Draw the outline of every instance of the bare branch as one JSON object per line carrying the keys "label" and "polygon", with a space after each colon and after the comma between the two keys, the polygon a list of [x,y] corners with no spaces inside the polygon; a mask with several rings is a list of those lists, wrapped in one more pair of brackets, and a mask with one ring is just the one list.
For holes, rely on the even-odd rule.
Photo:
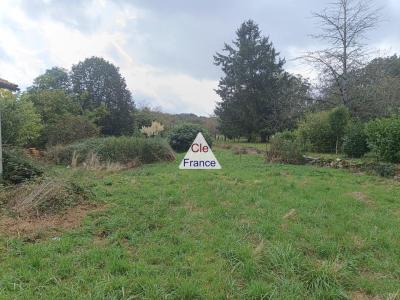
{"label": "bare branch", "polygon": [[376,26],[380,19],[379,9],[374,9],[367,0],[336,0],[329,8],[324,10],[320,13],[313,13],[313,15],[318,21],[321,27],[321,33],[311,36],[314,38],[327,41],[331,47],[318,51],[306,53],[303,57],[305,61],[317,66],[321,66],[322,70],[330,79],[334,81],[341,94],[341,98],[344,105],[347,105],[350,101],[347,89],[349,72],[356,70],[361,67],[367,56],[363,42],[367,33]]}

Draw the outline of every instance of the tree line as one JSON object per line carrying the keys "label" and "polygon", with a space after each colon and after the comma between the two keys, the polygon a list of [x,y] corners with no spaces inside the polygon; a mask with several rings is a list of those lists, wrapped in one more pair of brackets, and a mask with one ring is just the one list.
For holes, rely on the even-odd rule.
{"label": "tree line", "polygon": [[371,6],[370,1],[340,0],[322,12],[313,14],[320,23],[321,31],[313,36],[328,46],[323,49],[303,54],[300,59],[319,70],[319,82],[314,85],[300,76],[291,74],[285,70],[285,59],[281,57],[268,36],[263,36],[257,24],[252,20],[245,21],[236,32],[236,37],[232,44],[226,44],[221,52],[214,55],[214,63],[222,69],[224,75],[220,80],[216,91],[221,99],[214,111],[219,120],[219,131],[229,138],[246,137],[249,141],[259,139],[264,141],[277,132],[294,128],[307,112],[328,110],[342,105],[348,109],[352,117],[361,121],[366,121],[379,117],[391,116],[400,112],[400,58],[396,55],[389,57],[381,57],[368,61],[368,51],[365,45],[365,35],[377,25],[380,19],[379,10]]}
{"label": "tree line", "polygon": [[217,119],[213,117],[200,117],[192,113],[172,114],[164,113],[160,110],[147,107],[137,108],[124,79],[116,66],[100,57],[91,57],[75,64],[68,70],[58,67],[50,68],[33,80],[33,84],[24,91],[16,94],[0,89],[0,109],[3,115],[3,144],[14,146],[30,146],[42,148],[59,144],[67,144],[75,141],[102,135],[102,136],[141,135],[141,129],[151,126],[153,121],[160,121],[166,132],[176,125],[184,123],[198,124],[205,128],[213,135],[217,136]]}

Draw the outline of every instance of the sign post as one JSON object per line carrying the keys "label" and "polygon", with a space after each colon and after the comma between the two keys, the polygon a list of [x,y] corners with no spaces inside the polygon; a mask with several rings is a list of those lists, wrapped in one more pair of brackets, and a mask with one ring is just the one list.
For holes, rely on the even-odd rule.
{"label": "sign post", "polygon": [[200,131],[197,135],[190,148],[181,162],[179,168],[182,169],[222,169],[219,163],[201,132]]}

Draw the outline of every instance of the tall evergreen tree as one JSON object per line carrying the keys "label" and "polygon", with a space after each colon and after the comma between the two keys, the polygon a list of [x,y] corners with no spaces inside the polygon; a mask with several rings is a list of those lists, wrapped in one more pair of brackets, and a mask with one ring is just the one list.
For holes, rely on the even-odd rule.
{"label": "tall evergreen tree", "polygon": [[225,44],[223,51],[227,54],[217,53],[214,57],[214,61],[217,66],[221,66],[225,76],[220,79],[217,92],[222,101],[218,103],[215,112],[220,121],[220,129],[222,133],[230,137],[245,136],[251,141],[258,135],[264,140],[273,133],[281,129],[282,115],[292,106],[287,102],[293,99],[287,94],[297,83],[299,79],[291,76],[283,70],[285,60],[280,58],[278,53],[273,46],[268,37],[262,36],[258,26],[251,19],[242,24],[236,32],[237,36],[232,45]]}
{"label": "tall evergreen tree", "polygon": [[87,111],[106,110],[96,122],[101,128],[103,134],[114,135],[130,134],[134,130],[133,116],[134,104],[131,93],[127,88],[125,80],[121,75],[118,68],[111,63],[99,57],[91,57],[73,66],[71,72],[72,91],[80,100],[82,109]]}

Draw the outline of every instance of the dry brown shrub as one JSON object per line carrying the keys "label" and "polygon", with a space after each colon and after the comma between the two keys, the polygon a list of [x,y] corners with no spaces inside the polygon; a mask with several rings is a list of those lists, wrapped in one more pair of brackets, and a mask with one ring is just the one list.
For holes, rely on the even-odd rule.
{"label": "dry brown shrub", "polygon": [[61,179],[45,178],[41,180],[22,184],[3,190],[0,194],[0,202],[4,205],[14,214],[21,217],[26,216],[39,216],[58,212],[67,207],[70,207],[83,202],[89,199],[90,193],[76,183]]}

